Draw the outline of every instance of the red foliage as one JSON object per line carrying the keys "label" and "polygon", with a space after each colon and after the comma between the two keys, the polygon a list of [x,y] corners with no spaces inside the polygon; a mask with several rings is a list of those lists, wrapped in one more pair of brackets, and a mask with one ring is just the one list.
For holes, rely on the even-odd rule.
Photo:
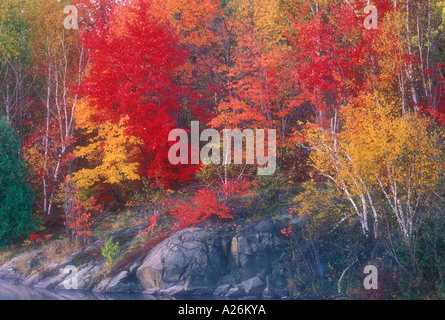
{"label": "red foliage", "polygon": [[[294,36],[288,35],[293,49],[286,58],[291,64],[294,83],[301,85],[302,96],[316,106],[321,124],[327,119],[326,114],[353,99],[371,91],[376,82],[387,83],[397,77],[397,69],[391,74],[372,72],[380,69],[379,63],[382,53],[377,51],[376,44],[382,35],[381,30],[366,30],[363,23],[365,15],[357,14],[363,7],[363,1],[353,0],[340,5],[333,4],[320,11],[314,19],[306,20],[305,16],[310,7],[304,7],[292,24]],[[380,0],[374,2],[379,11],[379,20],[383,20],[386,14],[399,9],[392,7],[390,0]],[[385,54],[407,62],[410,58],[388,45]],[[394,39],[382,39],[389,44],[397,41],[397,35],[393,34]],[[339,35],[347,35],[345,38]]]}
{"label": "red foliage", "polygon": [[215,183],[212,188],[204,188],[198,191],[189,201],[178,204],[171,201],[167,201],[167,205],[174,208],[171,213],[179,222],[178,229],[193,227],[202,222],[212,217],[215,217],[221,219],[234,219],[232,215],[230,214],[231,210],[227,203],[229,199],[235,196],[239,196],[248,194],[253,186],[253,183],[246,180],[237,180],[224,183]]}
{"label": "red foliage", "polygon": [[67,222],[65,223],[72,231],[74,235],[79,236],[86,235],[84,236],[89,236],[93,233],[90,229],[92,222],[91,218],[93,214],[100,211],[101,204],[97,204],[97,201],[93,196],[90,200],[90,204],[86,204],[77,197],[76,191],[71,193],[71,199],[70,199],[73,204],[71,211],[67,216]]}
{"label": "red foliage", "polygon": [[51,236],[53,235],[49,234],[42,236],[38,234],[30,234],[29,236],[30,240],[25,242],[26,243],[30,244],[34,242],[34,243],[38,243],[42,244],[48,241],[53,237]]}
{"label": "red foliage", "polygon": [[29,236],[31,241],[37,241],[41,239],[42,237],[40,235],[36,234],[30,234],[30,236]]}
{"label": "red foliage", "polygon": [[104,24],[108,22],[116,4],[116,0],[93,0],[95,1],[87,0],[73,0],[73,4],[75,5],[79,12],[78,16],[80,20],[79,24],[81,29],[84,30],[87,28],[93,28],[91,23],[100,24]]}
{"label": "red foliage", "polygon": [[287,228],[282,229],[281,232],[281,233],[287,237],[289,237],[289,236],[292,232],[292,230],[293,232],[292,227],[288,227],[290,228],[285,229]]}
{"label": "red foliage", "polygon": [[242,180],[230,181],[226,183],[219,183],[218,186],[220,188],[223,195],[229,198],[235,195],[245,195],[252,192],[250,191],[253,187],[255,185],[251,182],[244,179],[245,180]]}
{"label": "red foliage", "polygon": [[152,232],[156,226],[157,222],[157,219],[155,215],[153,215],[150,220],[150,224],[151,223],[149,227],[147,228],[147,232]]}
{"label": "red foliage", "polygon": [[[218,201],[218,194],[216,191],[207,189],[200,189],[197,193],[189,202],[182,203],[180,206],[175,208],[171,213],[179,222],[178,229],[193,227],[209,218],[213,216],[223,219],[234,219],[230,214],[230,209]],[[175,206],[174,202],[168,202],[168,206]]]}
{"label": "red foliage", "polygon": [[[175,84],[174,77],[175,70],[187,60],[187,53],[178,46],[178,39],[171,25],[156,18],[151,13],[151,0],[139,0],[126,7],[116,10],[119,14],[110,19],[109,24],[99,24],[93,29],[83,34],[82,41],[84,46],[89,49],[91,66],[88,76],[79,88],[79,92],[94,102],[96,113],[92,121],[111,121],[117,124],[124,116],[129,116],[125,133],[141,138],[144,143],[141,170],[141,174],[154,179],[164,185],[175,179],[182,181],[190,179],[195,171],[186,167],[177,169],[168,162],[168,135],[176,126],[175,117],[180,111],[182,89]],[[121,22],[123,16],[128,18],[125,23]]]}
{"label": "red foliage", "polygon": [[424,71],[424,76],[432,83],[436,84],[430,95],[425,100],[421,106],[421,112],[429,114],[436,119],[438,125],[445,125],[445,77],[442,76],[445,69],[445,64],[436,64],[433,69],[428,69]]}

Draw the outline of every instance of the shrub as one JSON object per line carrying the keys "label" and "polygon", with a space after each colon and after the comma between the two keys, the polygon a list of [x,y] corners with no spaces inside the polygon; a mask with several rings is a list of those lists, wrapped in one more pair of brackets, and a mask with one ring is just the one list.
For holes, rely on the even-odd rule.
{"label": "shrub", "polygon": [[[224,219],[234,219],[230,214],[229,208],[219,202],[217,192],[209,189],[201,189],[191,200],[190,202],[185,202],[176,207],[171,213],[179,222],[178,229],[193,227],[211,217],[214,216]],[[175,205],[171,201],[168,205]]]}
{"label": "shrub", "polygon": [[114,265],[115,259],[120,252],[119,242],[114,243],[112,239],[110,238],[109,240],[104,243],[104,245],[101,250],[103,256],[106,260],[107,262],[106,263],[107,265],[110,269],[114,267]]}

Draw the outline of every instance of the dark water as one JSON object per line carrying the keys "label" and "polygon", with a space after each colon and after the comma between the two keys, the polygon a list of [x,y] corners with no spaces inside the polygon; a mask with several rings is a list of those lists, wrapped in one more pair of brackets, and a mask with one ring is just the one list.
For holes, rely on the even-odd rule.
{"label": "dark water", "polygon": [[[68,291],[62,290],[52,290],[40,289],[13,284],[2,281],[0,281],[0,300],[172,300],[173,298],[153,296],[146,295],[141,293],[104,294],[94,293],[87,291],[82,291],[72,290]],[[217,300],[216,296],[202,296],[196,297],[183,297],[179,299],[173,299],[176,300]]]}
{"label": "dark water", "polygon": [[163,298],[148,296],[148,295],[133,293],[135,294],[99,294],[81,291],[62,291],[39,289],[12,284],[0,281],[0,300],[159,300]]}

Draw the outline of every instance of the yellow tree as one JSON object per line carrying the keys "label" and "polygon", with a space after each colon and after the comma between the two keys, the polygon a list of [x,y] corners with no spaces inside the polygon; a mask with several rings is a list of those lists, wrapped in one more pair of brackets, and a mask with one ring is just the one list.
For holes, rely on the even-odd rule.
{"label": "yellow tree", "polygon": [[347,151],[357,164],[357,169],[373,188],[380,191],[397,222],[405,239],[412,239],[415,235],[417,223],[421,217],[420,210],[437,185],[440,175],[440,168],[441,154],[439,142],[441,138],[432,129],[432,122],[429,118],[409,112],[402,116],[398,115],[393,108],[384,108],[385,104],[369,108],[363,108],[358,111],[352,111],[349,107],[344,110],[346,124],[342,139],[347,145]]}
{"label": "yellow tree", "polygon": [[89,191],[100,184],[105,184],[110,186],[115,193],[119,194],[116,190],[121,184],[140,180],[138,158],[140,155],[140,147],[143,143],[141,139],[125,134],[125,127],[127,118],[122,118],[118,125],[108,121],[104,122],[94,122],[90,120],[94,109],[89,106],[88,102],[83,101],[79,105],[78,112],[76,118],[78,129],[82,129],[84,137],[88,137],[84,147],[77,147],[74,154],[77,158],[85,160],[87,164],[87,168],[83,168],[73,174],[73,182],[82,190]]}
{"label": "yellow tree", "polygon": [[[307,128],[306,135],[313,151],[311,158],[321,174],[335,183],[351,204],[361,224],[364,233],[369,234],[372,230],[377,237],[379,219],[385,211],[378,204],[382,196],[390,210],[390,214],[397,222],[404,239],[413,240],[418,222],[421,217],[420,210],[435,187],[440,176],[440,166],[441,152],[439,146],[439,137],[431,131],[431,119],[412,113],[407,113],[401,116],[396,105],[382,101],[378,103],[373,96],[368,96],[360,106],[347,105],[341,109],[342,131],[338,133],[338,128],[335,123],[330,131],[316,126]],[[368,216],[371,212],[374,224],[371,230]]]}

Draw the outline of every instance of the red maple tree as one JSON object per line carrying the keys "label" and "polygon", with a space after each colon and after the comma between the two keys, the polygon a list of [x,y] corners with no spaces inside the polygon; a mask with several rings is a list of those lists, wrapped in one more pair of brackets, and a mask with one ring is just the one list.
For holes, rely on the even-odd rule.
{"label": "red maple tree", "polygon": [[89,49],[91,65],[88,75],[79,88],[80,92],[92,101],[97,111],[92,121],[111,121],[117,124],[123,117],[128,116],[129,120],[126,125],[126,134],[136,136],[143,140],[141,167],[144,175],[166,185],[173,180],[188,180],[195,171],[189,168],[174,168],[168,161],[168,134],[176,125],[175,118],[180,112],[180,100],[184,92],[175,82],[174,73],[177,68],[182,65],[187,57],[187,53],[178,46],[178,37],[170,24],[155,17],[150,13],[152,1],[140,0],[116,11],[108,23],[98,22],[97,27],[83,34],[82,41],[85,47]]}

